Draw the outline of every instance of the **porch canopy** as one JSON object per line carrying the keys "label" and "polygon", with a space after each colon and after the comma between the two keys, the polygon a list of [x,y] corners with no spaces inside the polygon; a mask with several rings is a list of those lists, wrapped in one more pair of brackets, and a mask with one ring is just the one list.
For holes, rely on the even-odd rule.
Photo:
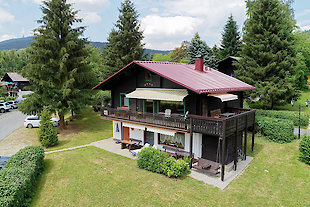
{"label": "porch canopy", "polygon": [[229,101],[236,100],[238,99],[238,95],[231,94],[225,93],[218,94],[214,93],[216,94],[209,94],[209,96],[211,96],[221,99],[222,103],[223,102]]}
{"label": "porch canopy", "polygon": [[153,88],[137,88],[136,90],[126,95],[126,98],[146,99],[151,100],[155,100],[174,101],[183,101],[184,98],[188,95],[188,91],[185,89],[171,89]]}

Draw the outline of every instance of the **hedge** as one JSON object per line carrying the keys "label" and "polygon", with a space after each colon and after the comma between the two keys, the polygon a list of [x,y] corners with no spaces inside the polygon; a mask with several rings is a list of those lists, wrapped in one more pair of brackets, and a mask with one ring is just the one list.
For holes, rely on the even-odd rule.
{"label": "hedge", "polygon": [[300,152],[299,159],[303,162],[309,165],[310,165],[310,136],[304,136],[301,141],[300,143],[299,150]]}
{"label": "hedge", "polygon": [[158,150],[160,149],[155,149],[152,147],[148,147],[143,149],[142,149],[137,160],[138,167],[150,171],[167,175],[169,177],[176,177],[174,178],[182,177],[190,173],[189,164],[185,161],[181,159],[177,160],[170,156],[165,152]]}
{"label": "hedge", "polygon": [[[284,111],[266,110],[262,110],[258,109],[257,111],[256,109],[256,115],[259,116],[264,116],[276,118],[280,119],[291,120],[295,126],[298,126],[299,124],[299,113],[295,111]],[[309,115],[305,113],[301,113],[301,126],[303,127],[307,127],[309,123]]]}
{"label": "hedge", "polygon": [[268,139],[275,142],[282,143],[288,143],[294,140],[295,139],[293,122],[289,120],[286,120],[268,117],[260,116],[256,116],[256,120],[257,126],[258,131]]}
{"label": "hedge", "polygon": [[42,147],[38,146],[28,146],[30,147],[23,148],[10,158],[0,172],[0,206],[29,206],[34,193],[33,190],[36,184],[38,177],[42,173],[44,166],[44,151]]}

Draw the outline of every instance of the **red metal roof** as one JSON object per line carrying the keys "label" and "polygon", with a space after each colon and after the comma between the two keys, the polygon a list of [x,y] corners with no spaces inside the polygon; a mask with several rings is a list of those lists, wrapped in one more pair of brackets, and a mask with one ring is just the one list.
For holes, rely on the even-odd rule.
{"label": "red metal roof", "polygon": [[114,74],[104,81],[93,88],[95,89],[108,80],[113,78],[117,74],[124,70],[130,65],[134,63],[172,81],[189,89],[198,93],[218,93],[232,91],[239,91],[252,90],[256,88],[239,80],[215,70],[205,66],[203,72],[197,71],[195,69],[195,65],[193,64],[178,63],[166,62],[142,61],[134,61],[129,64]]}

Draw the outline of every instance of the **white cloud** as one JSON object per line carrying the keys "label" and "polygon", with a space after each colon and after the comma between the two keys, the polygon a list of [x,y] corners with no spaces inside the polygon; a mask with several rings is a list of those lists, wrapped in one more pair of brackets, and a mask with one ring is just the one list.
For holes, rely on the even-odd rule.
{"label": "white cloud", "polygon": [[[190,40],[197,31],[200,34],[201,38],[207,42],[211,47],[215,44],[219,44],[221,37],[221,33],[226,22],[231,13],[241,29],[246,16],[246,6],[244,0],[220,0],[222,1],[214,0],[164,0],[158,5],[157,3],[158,12],[154,15],[148,15],[142,18],[142,27],[144,31],[146,46],[152,46],[152,48],[163,49],[172,49],[180,45],[183,40]],[[154,4],[151,4],[149,10],[155,12],[154,8]],[[145,1],[144,4],[142,3],[145,8]]]}
{"label": "white cloud", "polygon": [[17,37],[15,35],[7,34],[3,34],[5,35],[0,36],[0,41],[3,41],[15,38]]}
{"label": "white cloud", "polygon": [[306,26],[303,26],[299,28],[303,31],[310,30],[310,25]]}
{"label": "white cloud", "polygon": [[[100,12],[101,13],[110,6],[110,4],[109,0],[67,0],[69,1],[67,2],[72,4],[74,9],[79,10],[78,15],[78,17],[83,19],[84,20],[83,23],[86,24],[92,24],[100,22],[102,20],[100,16]],[[42,0],[31,0],[35,3],[38,4],[42,4]],[[25,1],[27,0],[23,0]]]}
{"label": "white cloud", "polygon": [[13,15],[7,11],[2,8],[0,8],[0,24],[6,23],[9,22],[13,22],[15,18],[14,15]]}

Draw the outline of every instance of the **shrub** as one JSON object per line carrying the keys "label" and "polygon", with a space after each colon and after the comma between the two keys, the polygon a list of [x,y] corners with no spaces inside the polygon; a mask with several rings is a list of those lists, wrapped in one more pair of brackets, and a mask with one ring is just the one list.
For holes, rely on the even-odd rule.
{"label": "shrub", "polygon": [[257,128],[258,126],[258,131],[267,138],[272,141],[280,143],[288,143],[295,139],[294,132],[293,122],[288,120],[279,119],[268,117],[261,116],[257,116],[256,118]]}
{"label": "shrub", "polygon": [[[293,121],[294,125],[297,126],[299,125],[299,113],[295,111],[284,111],[266,110],[256,110],[256,115],[259,116],[264,116],[276,118],[281,119],[289,120]],[[306,127],[308,126],[309,122],[309,115],[305,113],[301,113],[301,117],[300,122],[301,120],[301,126]]]}
{"label": "shrub", "polygon": [[9,96],[5,98],[6,103],[8,101],[16,100],[15,99],[15,98],[11,96]]}
{"label": "shrub", "polygon": [[44,151],[42,147],[38,146],[29,146],[21,150],[11,157],[5,165],[0,172],[0,206],[29,206],[31,199],[33,195],[33,188],[35,187],[38,177],[42,173],[44,166]]}
{"label": "shrub", "polygon": [[57,131],[55,130],[51,121],[51,117],[49,111],[45,108],[44,108],[41,114],[41,119],[38,136],[39,136],[39,140],[42,145],[43,146],[48,147],[56,145],[58,142],[58,138]]}
{"label": "shrub", "polygon": [[179,159],[181,160],[176,160],[172,157],[170,157],[167,153],[151,147],[147,147],[147,148],[142,149],[137,160],[137,165],[138,163],[139,168],[148,170],[153,172],[160,173],[167,175],[169,177],[174,177],[176,178],[184,176],[190,173],[189,165],[186,161]]}
{"label": "shrub", "polygon": [[301,141],[300,144],[299,149],[300,153],[299,157],[301,161],[309,165],[310,165],[310,136],[304,136]]}

